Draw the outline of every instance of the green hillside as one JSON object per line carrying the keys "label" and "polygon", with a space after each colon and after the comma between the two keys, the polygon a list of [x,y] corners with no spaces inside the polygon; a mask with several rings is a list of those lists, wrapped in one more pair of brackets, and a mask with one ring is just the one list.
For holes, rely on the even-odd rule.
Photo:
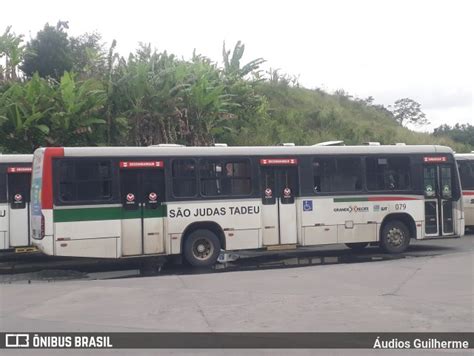
{"label": "green hillside", "polygon": [[257,91],[268,99],[268,117],[258,125],[245,131],[245,134],[237,137],[236,144],[273,144],[281,142],[292,142],[303,145],[308,145],[331,140],[344,140],[346,144],[360,144],[371,141],[377,141],[383,144],[393,144],[399,142],[403,142],[407,144],[439,144],[449,146],[459,152],[465,152],[474,149],[470,145],[454,141],[446,137],[436,137],[431,134],[415,132],[399,125],[393,118],[392,114],[382,106],[372,105],[362,100],[352,99],[346,95],[332,95],[320,90],[313,90],[276,83],[267,82],[259,84]]}

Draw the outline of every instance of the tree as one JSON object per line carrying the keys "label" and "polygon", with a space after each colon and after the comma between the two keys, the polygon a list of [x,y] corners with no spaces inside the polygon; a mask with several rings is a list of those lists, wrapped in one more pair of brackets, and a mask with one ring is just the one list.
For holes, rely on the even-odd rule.
{"label": "tree", "polygon": [[[151,49],[149,45],[141,44],[137,51],[129,56],[128,60],[120,58],[116,66],[112,68],[109,78],[108,88],[109,98],[107,108],[108,121],[111,129],[109,135],[112,143],[128,144],[140,146],[145,146],[162,143],[173,143],[178,141],[177,135],[179,111],[177,107],[186,74],[186,68],[183,61],[178,60],[165,52],[159,53]],[[128,128],[125,137],[116,131],[117,124]],[[109,63],[114,61],[112,52],[109,52]],[[126,117],[128,122],[124,125],[123,118]]]}
{"label": "tree", "polygon": [[455,141],[462,143],[467,144],[474,147],[474,126],[469,124],[461,124],[457,123],[452,127],[446,124],[434,129],[433,135],[439,137],[446,136],[450,138]]}
{"label": "tree", "polygon": [[23,35],[17,35],[13,32],[11,32],[11,26],[8,26],[2,36],[0,36],[0,59],[5,58],[5,65],[4,69],[0,64],[0,81],[3,80],[9,81],[10,80],[16,80],[18,76],[17,69],[23,58],[25,48],[22,44],[23,40]]}
{"label": "tree", "polygon": [[36,71],[42,78],[51,77],[58,80],[65,71],[70,71],[73,66],[72,53],[68,36],[65,30],[69,28],[67,22],[59,21],[55,27],[46,24],[42,31],[38,32],[36,38],[31,39],[27,44],[23,64],[21,68],[26,75],[31,78]]}
{"label": "tree", "polygon": [[70,37],[70,45],[72,57],[72,64],[73,62],[72,70],[77,73],[80,79],[94,78],[99,78],[106,73],[107,63],[106,52],[102,43],[102,39],[100,34],[95,32],[91,33],[86,33],[77,37]]}
{"label": "tree", "polygon": [[0,95],[0,141],[4,147],[8,152],[31,152],[39,146],[45,144],[45,136],[51,132],[46,122],[54,109],[54,90],[48,82],[35,74],[27,83],[16,82]]}
{"label": "tree", "polygon": [[101,138],[93,136],[97,127],[103,125],[107,122],[100,117],[100,112],[106,101],[106,94],[102,87],[102,83],[94,79],[90,79],[83,81],[76,81],[73,74],[65,72],[61,78],[59,85],[55,87],[56,91],[54,112],[51,115],[51,132],[47,139],[48,143],[52,145],[69,145],[73,146],[80,145],[93,145],[99,143]]}
{"label": "tree", "polygon": [[240,105],[233,100],[233,96],[225,92],[226,87],[219,75],[219,71],[215,64],[206,57],[194,54],[192,62],[188,66],[188,75],[182,91],[182,110],[185,114],[184,121],[188,124],[185,128],[186,134],[186,143],[193,146],[202,145],[208,145],[214,143],[214,136],[218,131],[226,128],[229,121],[236,117],[232,112],[232,108]]}
{"label": "tree", "polygon": [[223,55],[224,69],[224,74],[228,79],[232,80],[239,79],[243,79],[247,75],[251,73],[258,73],[258,70],[261,64],[265,62],[264,58],[259,58],[255,59],[244,65],[241,65],[241,60],[243,56],[245,49],[245,45],[238,41],[234,47],[231,55],[231,50],[226,50],[225,43],[224,41],[223,45],[223,49],[222,53]]}
{"label": "tree", "polygon": [[419,126],[429,124],[429,122],[426,118],[426,116],[421,110],[421,105],[417,102],[409,98],[403,98],[395,101],[392,111],[394,118],[400,125],[409,124],[413,124]]}

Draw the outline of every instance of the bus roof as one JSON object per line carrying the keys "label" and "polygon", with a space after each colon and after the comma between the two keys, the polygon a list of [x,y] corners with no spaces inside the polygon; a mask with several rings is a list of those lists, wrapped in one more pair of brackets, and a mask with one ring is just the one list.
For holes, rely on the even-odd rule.
{"label": "bus roof", "polygon": [[23,154],[0,154],[0,163],[31,163],[33,160],[33,155]]}
{"label": "bus roof", "polygon": [[155,146],[143,147],[64,147],[64,156],[82,157],[95,156],[188,156],[259,156],[272,155],[283,156],[285,155],[326,154],[432,154],[439,153],[452,154],[453,152],[451,148],[445,146],[427,145],[408,145],[404,146],[396,145],[383,145],[379,146],[249,146],[216,147],[210,146],[184,147],[159,147]]}
{"label": "bus roof", "polygon": [[455,158],[458,160],[474,160],[474,153],[465,153],[461,154],[455,154]]}

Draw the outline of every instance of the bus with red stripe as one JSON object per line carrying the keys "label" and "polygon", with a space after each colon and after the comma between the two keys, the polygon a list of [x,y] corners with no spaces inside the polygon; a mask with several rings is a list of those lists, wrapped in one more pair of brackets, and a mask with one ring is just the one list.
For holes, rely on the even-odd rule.
{"label": "bus with red stripe", "polygon": [[369,245],[378,245],[388,253],[402,253],[408,246],[411,239],[437,239],[464,235],[464,217],[460,181],[453,151],[449,147],[424,145],[347,146],[184,147],[165,145],[145,147],[109,147],[41,148],[35,151],[31,195],[32,233],[34,244],[46,254],[62,256],[121,258],[180,255],[194,266],[212,265],[222,251],[292,249],[305,246],[344,244],[353,249],[361,249]]}
{"label": "bus with red stripe", "polygon": [[468,154],[455,154],[458,166],[461,182],[463,194],[465,217],[465,224],[467,228],[474,229],[474,152]]}
{"label": "bus with red stripe", "polygon": [[18,248],[25,248],[31,245],[29,205],[30,205],[30,187],[33,155],[5,154],[0,154],[0,250],[8,250]]}

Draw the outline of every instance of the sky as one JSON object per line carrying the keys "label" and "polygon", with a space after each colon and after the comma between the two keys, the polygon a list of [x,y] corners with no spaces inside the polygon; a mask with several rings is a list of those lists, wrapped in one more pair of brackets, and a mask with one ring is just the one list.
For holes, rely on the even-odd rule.
{"label": "sky", "polygon": [[17,34],[24,33],[26,39],[35,36],[45,23],[56,24],[58,20],[69,21],[69,34],[75,36],[87,32],[98,31],[109,45],[114,38],[118,41],[117,49],[123,56],[135,50],[140,42],[149,43],[159,51],[166,50],[181,57],[190,58],[194,49],[216,61],[221,62],[223,41],[230,49],[239,39],[247,46],[243,62],[262,57],[267,61],[263,69],[272,68],[299,78],[300,85],[310,88],[321,88],[330,92],[341,88],[355,97],[364,98],[372,96],[377,104],[391,105],[398,99],[408,97],[418,101],[432,124],[416,130],[429,131],[442,124],[473,123],[474,44],[474,1],[468,0],[377,0],[306,0],[252,0],[136,0],[130,1],[80,0],[23,0],[19,10],[19,2],[4,2],[0,8],[0,30],[11,24]]}

